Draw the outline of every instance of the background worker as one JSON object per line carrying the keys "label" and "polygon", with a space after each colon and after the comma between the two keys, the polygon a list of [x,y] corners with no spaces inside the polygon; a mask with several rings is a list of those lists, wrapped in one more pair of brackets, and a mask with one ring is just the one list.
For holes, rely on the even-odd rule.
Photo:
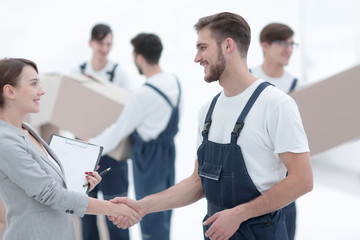
{"label": "background worker", "polygon": [[289,93],[299,87],[303,85],[300,81],[288,72],[284,67],[288,65],[294,49],[299,45],[295,43],[293,38],[294,34],[293,30],[289,26],[279,23],[271,23],[264,27],[260,34],[260,41],[263,52],[264,60],[262,64],[250,69],[254,76],[265,80],[273,84],[280,89],[286,93]]}
{"label": "background worker", "polygon": [[[89,45],[92,50],[92,58],[78,66],[74,71],[75,72],[92,75],[103,81],[110,82],[126,90],[132,90],[133,85],[118,63],[111,61],[108,57],[113,45],[113,33],[109,26],[105,24],[96,24],[92,29]],[[117,196],[127,196],[128,190],[128,164],[126,160],[122,161],[118,161],[108,155],[104,155],[100,160],[99,165],[100,165],[99,172],[111,167],[111,171],[102,178],[101,184],[97,185],[93,191],[89,193],[89,196],[96,198],[98,197],[98,192],[101,191],[105,200],[111,199]],[[86,215],[82,220],[82,228],[83,240],[99,240],[99,233],[97,225],[97,215]],[[129,240],[129,232],[127,228],[125,230],[114,227],[112,223],[106,220],[110,238],[112,240]]]}
{"label": "background worker", "polygon": [[[91,142],[103,146],[105,154],[112,151],[126,137],[131,135],[131,157],[133,164],[134,181],[136,198],[140,199],[146,196],[166,189],[174,185],[175,177],[175,147],[174,138],[178,131],[179,115],[179,108],[181,96],[181,92],[180,83],[174,75],[164,72],[160,66],[159,62],[163,48],[160,38],[157,35],[149,33],[140,33],[130,41],[134,48],[133,53],[134,62],[140,73],[146,77],[146,83],[134,91],[129,101],[126,105],[122,113],[115,123],[96,137],[89,140]],[[141,224],[142,238],[148,240],[168,240],[170,237],[170,229],[171,211],[150,214],[143,218]]]}
{"label": "background worker", "polygon": [[[264,56],[263,64],[251,69],[252,74],[256,77],[272,83],[277,87],[286,93],[290,93],[302,85],[298,80],[298,79],[291,75],[285,68],[288,64],[294,48],[298,45],[293,40],[294,32],[289,26],[279,23],[271,23],[264,27],[260,34],[260,41]],[[296,206],[294,201],[283,209],[285,216],[289,238],[289,240],[293,240],[295,236],[296,224]]]}

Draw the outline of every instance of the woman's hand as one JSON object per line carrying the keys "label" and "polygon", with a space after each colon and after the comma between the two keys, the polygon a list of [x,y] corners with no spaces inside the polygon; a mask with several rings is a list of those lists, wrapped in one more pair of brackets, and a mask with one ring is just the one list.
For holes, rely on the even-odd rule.
{"label": "woman's hand", "polygon": [[123,223],[121,228],[124,229],[131,227],[141,221],[142,217],[137,211],[130,207],[125,204],[121,203],[115,203],[113,204],[114,210],[114,214],[112,215],[112,219],[113,218],[117,217],[121,219]]}
{"label": "woman's hand", "polygon": [[94,171],[95,172],[85,172],[86,175],[87,173],[86,179],[90,186],[89,191],[93,190],[95,187],[102,179],[98,172]]}
{"label": "woman's hand", "polygon": [[[110,202],[115,203],[121,203],[126,205],[133,209],[138,213],[139,213],[141,217],[144,217],[146,215],[145,210],[140,204],[138,201],[125,197],[117,197],[115,198],[110,200]],[[120,215],[121,216],[115,217],[117,216],[108,216],[109,221],[112,221],[114,225],[115,225],[119,228],[123,228],[122,229],[126,228],[126,227],[128,223],[126,218]]]}

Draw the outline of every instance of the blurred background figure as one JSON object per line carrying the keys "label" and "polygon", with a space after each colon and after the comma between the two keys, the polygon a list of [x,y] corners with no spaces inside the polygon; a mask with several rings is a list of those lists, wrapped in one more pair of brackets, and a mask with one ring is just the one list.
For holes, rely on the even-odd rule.
{"label": "blurred background figure", "polygon": [[271,23],[263,28],[260,34],[260,41],[263,52],[264,60],[262,64],[250,69],[254,76],[260,78],[273,84],[284,92],[289,93],[294,90],[301,85],[297,78],[291,75],[284,67],[288,65],[294,48],[298,46],[298,44],[294,42],[293,37],[294,33],[292,29],[288,26],[280,23]]}
{"label": "blurred background figure", "polygon": [[[133,46],[133,60],[140,74],[146,76],[146,83],[134,91],[120,116],[115,123],[97,136],[88,141],[104,147],[103,154],[113,151],[121,141],[128,136],[131,136],[131,156],[133,168],[135,193],[137,199],[141,199],[148,195],[156,193],[166,189],[174,185],[175,177],[175,159],[176,155],[174,139],[178,131],[179,117],[179,108],[181,96],[180,82],[178,81],[177,77],[162,70],[159,63],[163,47],[161,40],[157,35],[150,33],[140,33],[130,41]],[[146,240],[170,240],[170,226],[172,211],[168,211],[153,213],[144,217],[141,222],[142,239]]]}
{"label": "blurred background figure", "polygon": [[[283,91],[289,93],[293,91],[301,85],[297,79],[284,69],[289,63],[293,50],[298,44],[294,42],[293,35],[294,37],[294,31],[289,26],[279,23],[271,23],[263,28],[260,34],[260,41],[263,52],[264,59],[263,63],[250,70],[255,77],[260,78],[271,83]],[[296,223],[296,209],[295,202],[294,202],[283,208],[288,234],[289,240],[293,240],[295,235]]]}
{"label": "blurred background figure", "polygon": [[[89,45],[93,52],[90,60],[79,65],[74,72],[91,75],[102,81],[108,81],[126,90],[131,90],[133,85],[118,63],[116,63],[108,59],[108,56],[112,48],[113,38],[113,34],[111,28],[105,24],[96,24],[92,29]],[[128,190],[128,165],[127,161],[118,161],[107,155],[104,155],[100,161],[100,167],[98,171],[102,171],[110,167],[111,167],[111,171],[103,177],[101,184],[97,185],[95,189],[88,195],[95,198],[99,197],[97,192],[101,191],[105,200],[111,199],[117,196],[127,196]],[[93,215],[86,215],[82,220],[82,228],[83,240],[99,240],[99,231],[97,225],[97,216]],[[110,222],[106,218],[110,239],[113,240],[129,240],[129,230],[118,229]]]}

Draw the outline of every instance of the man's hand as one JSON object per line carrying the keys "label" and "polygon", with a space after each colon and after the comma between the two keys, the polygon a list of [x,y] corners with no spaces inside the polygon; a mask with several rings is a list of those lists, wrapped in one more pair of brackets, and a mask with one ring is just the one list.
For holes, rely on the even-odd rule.
{"label": "man's hand", "polygon": [[142,218],[142,217],[137,211],[125,204],[118,202],[111,202],[113,203],[112,205],[114,214],[113,216],[109,216],[109,219],[116,219],[116,217],[120,218],[122,223],[121,226],[118,227],[124,229],[131,227],[139,222]]}
{"label": "man's hand", "polygon": [[222,240],[226,240],[230,238],[236,231],[239,227],[242,221],[239,217],[234,211],[234,209],[228,209],[216,213],[205,221],[202,225],[208,225],[212,223],[211,227],[205,232],[205,236],[209,237],[211,239]]}
{"label": "man's hand", "polygon": [[[127,205],[127,206],[135,211],[141,218],[146,215],[144,209],[142,209],[141,205],[136,201],[126,197],[117,197],[109,201],[113,203],[123,204]],[[125,229],[126,227],[127,229],[130,224],[132,227],[134,221],[128,221],[130,220],[126,217],[122,215],[116,217],[114,216],[108,216],[108,219],[113,222],[113,224],[117,226],[119,228]]]}

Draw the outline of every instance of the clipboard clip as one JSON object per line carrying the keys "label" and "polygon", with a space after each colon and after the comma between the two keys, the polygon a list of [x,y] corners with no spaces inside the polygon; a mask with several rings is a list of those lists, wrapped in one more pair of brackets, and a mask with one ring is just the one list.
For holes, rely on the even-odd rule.
{"label": "clipboard clip", "polygon": [[67,139],[66,138],[65,143],[72,145],[75,145],[79,147],[86,148],[87,148],[88,144],[89,143],[78,141],[80,140]]}

